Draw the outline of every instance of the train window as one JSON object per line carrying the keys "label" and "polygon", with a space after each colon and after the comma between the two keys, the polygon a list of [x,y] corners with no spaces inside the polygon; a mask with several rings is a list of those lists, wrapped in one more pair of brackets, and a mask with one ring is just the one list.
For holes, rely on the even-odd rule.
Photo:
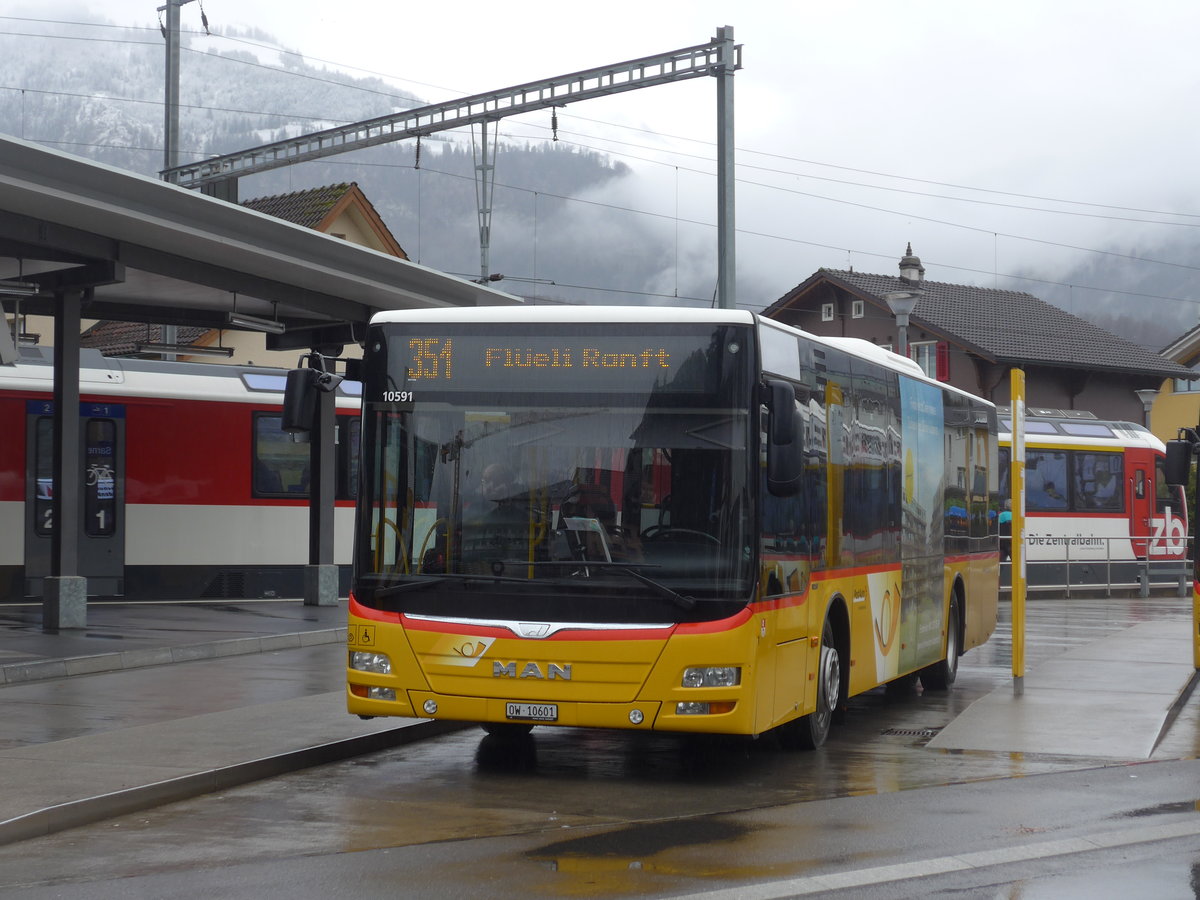
{"label": "train window", "polygon": [[49,536],[53,530],[53,440],[54,430],[53,419],[49,417],[39,417],[36,422],[35,450],[36,484],[34,519],[34,533],[40,536]]}
{"label": "train window", "polygon": [[1161,516],[1169,509],[1177,516],[1185,507],[1185,501],[1183,497],[1183,488],[1176,486],[1172,486],[1168,483],[1164,469],[1164,460],[1160,457],[1156,463],[1156,470],[1154,482],[1156,501],[1156,510]]}
{"label": "train window", "polygon": [[1077,436],[1113,439],[1117,436],[1107,424],[1096,423],[1066,422],[1059,424],[1064,434]]}
{"label": "train window", "polygon": [[1123,468],[1123,454],[1114,452],[1075,451],[1074,456],[1074,475],[1073,479],[1075,508],[1083,511],[1092,510],[1121,511],[1125,505],[1121,488],[1124,481]]}
{"label": "train window", "polygon": [[281,431],[281,416],[270,414],[256,414],[254,421],[253,474],[253,496],[294,497],[307,495],[309,478],[309,444],[293,442],[291,435]]}
{"label": "train window", "polygon": [[[281,430],[281,416],[271,413],[256,413],[254,422],[252,492],[255,497],[300,499],[308,497],[310,482],[310,443],[295,442],[290,435]],[[335,496],[340,500],[355,499],[358,487],[361,423],[357,416],[337,416],[335,460],[336,474]]]}
{"label": "train window", "polygon": [[1026,494],[1027,508],[1032,511],[1043,511],[1066,510],[1068,506],[1069,483],[1067,476],[1067,453],[1063,451],[1049,450],[1036,450],[1027,448],[1026,477]]}
{"label": "train window", "polygon": [[115,469],[117,432],[116,422],[110,419],[88,418],[84,428],[85,437],[84,454],[84,530],[87,535],[97,537],[115,534],[117,509],[116,494],[116,473]]}

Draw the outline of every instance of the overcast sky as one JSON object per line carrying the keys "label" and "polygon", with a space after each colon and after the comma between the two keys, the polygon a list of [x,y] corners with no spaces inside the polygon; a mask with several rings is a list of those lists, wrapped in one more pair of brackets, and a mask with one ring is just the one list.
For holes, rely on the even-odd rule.
{"label": "overcast sky", "polygon": [[[372,0],[205,0],[182,7],[184,29],[199,29],[201,4],[214,31],[255,26],[316,61],[357,66],[430,100],[442,100],[706,42],[720,25],[733,25],[745,66],[735,77],[739,268],[771,271],[781,293],[821,266],[891,273],[908,240],[925,262],[929,279],[1038,290],[997,277],[1031,270],[1051,279],[1095,258],[1086,249],[1114,251],[1187,265],[1200,214],[1195,172],[1200,129],[1196,115],[1200,5],[1194,0],[1148,0],[1137,5],[1100,0],[924,0],[677,2],[439,2],[387,4]],[[561,135],[616,155],[638,170],[620,202],[690,219],[714,222],[715,80],[699,79],[573,105],[558,112]],[[92,4],[0,2],[0,13],[132,25],[156,25],[156,0],[110,0]],[[506,120],[503,130],[515,136],[545,135],[549,113]],[[0,20],[0,29],[20,30],[14,20]]]}

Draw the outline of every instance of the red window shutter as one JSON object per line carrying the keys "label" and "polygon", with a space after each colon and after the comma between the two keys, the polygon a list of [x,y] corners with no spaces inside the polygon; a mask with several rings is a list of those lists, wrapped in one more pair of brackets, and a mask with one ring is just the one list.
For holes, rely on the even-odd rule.
{"label": "red window shutter", "polygon": [[936,348],[936,380],[945,382],[950,380],[950,362],[948,342],[942,341],[937,343]]}

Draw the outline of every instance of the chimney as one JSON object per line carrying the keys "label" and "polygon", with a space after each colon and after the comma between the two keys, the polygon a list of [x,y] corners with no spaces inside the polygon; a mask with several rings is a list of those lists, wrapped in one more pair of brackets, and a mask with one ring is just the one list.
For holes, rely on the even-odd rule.
{"label": "chimney", "polygon": [[919,285],[923,282],[925,270],[919,258],[913,255],[910,241],[907,246],[905,255],[900,261],[899,265],[901,281],[909,285]]}

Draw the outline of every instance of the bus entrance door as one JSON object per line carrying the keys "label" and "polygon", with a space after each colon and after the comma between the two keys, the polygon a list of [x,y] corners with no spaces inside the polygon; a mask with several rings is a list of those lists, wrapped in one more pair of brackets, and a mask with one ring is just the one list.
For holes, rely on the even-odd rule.
{"label": "bus entrance door", "polygon": [[[125,408],[122,404],[80,403],[80,437],[81,489],[78,522],[79,552],[79,575],[86,577],[88,596],[124,596],[124,462]],[[26,404],[25,596],[41,597],[43,579],[52,574],[53,498],[53,402],[37,400]]]}

